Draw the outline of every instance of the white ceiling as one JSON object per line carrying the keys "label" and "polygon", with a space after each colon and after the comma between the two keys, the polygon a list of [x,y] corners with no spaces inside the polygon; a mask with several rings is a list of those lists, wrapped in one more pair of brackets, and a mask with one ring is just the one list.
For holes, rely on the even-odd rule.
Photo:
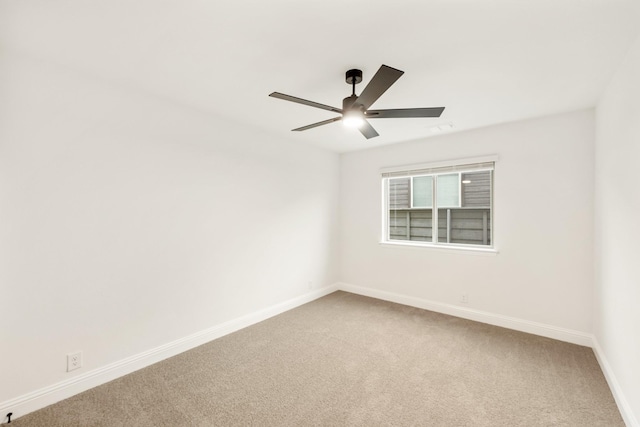
{"label": "white ceiling", "polygon": [[[452,122],[457,131],[594,106],[599,96],[640,29],[637,1],[633,0],[321,0],[222,1],[218,0],[0,0],[0,46],[3,50],[39,58],[166,99],[307,144],[342,152],[433,136],[431,126]],[[267,97],[274,90],[338,107],[351,90],[344,80],[345,70],[358,67],[364,71],[364,82],[356,89],[361,90],[382,63],[406,72],[374,105],[376,109],[447,106],[440,119],[379,119],[371,122],[382,136],[369,140],[337,123],[303,132],[289,130],[335,116],[330,112]]]}

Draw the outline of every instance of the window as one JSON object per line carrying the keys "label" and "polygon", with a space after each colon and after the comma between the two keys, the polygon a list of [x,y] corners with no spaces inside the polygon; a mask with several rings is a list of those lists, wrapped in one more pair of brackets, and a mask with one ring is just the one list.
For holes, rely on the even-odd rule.
{"label": "window", "polygon": [[479,162],[432,167],[425,166],[391,170],[382,173],[384,205],[384,242],[434,245],[493,247],[492,230],[493,179],[494,161]]}

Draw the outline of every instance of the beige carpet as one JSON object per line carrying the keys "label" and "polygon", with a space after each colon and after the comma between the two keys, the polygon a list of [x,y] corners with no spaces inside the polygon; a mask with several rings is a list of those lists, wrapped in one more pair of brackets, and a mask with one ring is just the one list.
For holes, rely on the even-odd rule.
{"label": "beige carpet", "polygon": [[337,292],[323,298],[13,421],[14,427],[43,426],[421,426],[625,426],[591,349],[536,336],[342,292]]}

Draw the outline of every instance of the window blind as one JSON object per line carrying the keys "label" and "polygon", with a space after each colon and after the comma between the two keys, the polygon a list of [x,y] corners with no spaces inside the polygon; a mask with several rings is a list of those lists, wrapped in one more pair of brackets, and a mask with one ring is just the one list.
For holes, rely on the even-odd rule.
{"label": "window blind", "polygon": [[427,175],[442,174],[462,172],[472,172],[489,170],[493,170],[495,162],[483,162],[481,163],[473,163],[461,165],[446,166],[442,167],[422,168],[412,169],[397,171],[382,172],[382,178],[390,178],[405,177],[419,175]]}

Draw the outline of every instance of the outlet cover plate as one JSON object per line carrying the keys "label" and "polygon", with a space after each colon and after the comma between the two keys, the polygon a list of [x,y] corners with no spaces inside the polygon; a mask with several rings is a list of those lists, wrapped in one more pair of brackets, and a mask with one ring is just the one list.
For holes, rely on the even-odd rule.
{"label": "outlet cover plate", "polygon": [[82,351],[78,352],[67,354],[67,372],[69,372],[78,369],[82,366]]}

